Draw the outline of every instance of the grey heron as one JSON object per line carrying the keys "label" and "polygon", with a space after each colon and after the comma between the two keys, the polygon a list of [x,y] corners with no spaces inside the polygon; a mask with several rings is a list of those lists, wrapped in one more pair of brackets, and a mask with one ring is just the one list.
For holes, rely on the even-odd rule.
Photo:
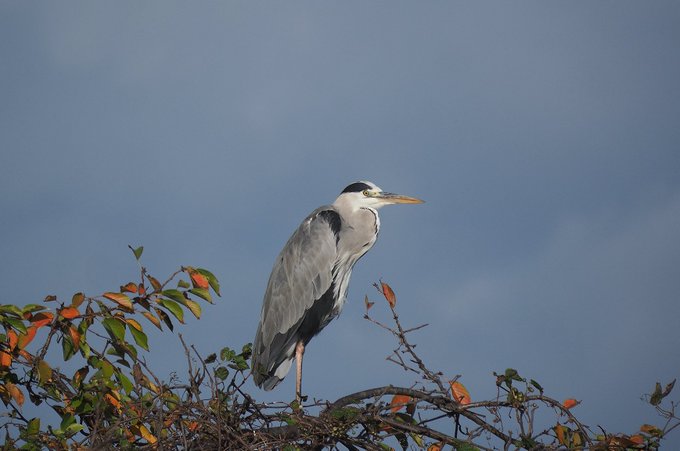
{"label": "grey heron", "polygon": [[296,400],[301,401],[302,362],[306,344],[341,312],[345,301],[350,277],[353,266],[374,244],[379,233],[380,221],[377,210],[388,204],[416,204],[424,201],[412,197],[384,192],[376,184],[361,180],[346,187],[332,205],[323,206],[313,211],[301,224],[287,242],[275,261],[264,297],[259,324],[253,346],[252,367],[254,383],[265,390],[270,390],[280,383],[290,370],[292,359],[296,359]]}

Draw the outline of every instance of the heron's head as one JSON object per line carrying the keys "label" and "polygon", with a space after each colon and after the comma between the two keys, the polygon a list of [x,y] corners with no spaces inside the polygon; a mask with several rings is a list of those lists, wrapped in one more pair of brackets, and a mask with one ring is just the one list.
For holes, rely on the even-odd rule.
{"label": "heron's head", "polygon": [[372,182],[366,181],[358,181],[347,186],[336,200],[334,204],[339,205],[349,206],[355,209],[365,207],[369,207],[375,209],[381,208],[383,206],[393,204],[413,204],[422,203],[425,201],[412,197],[386,192]]}

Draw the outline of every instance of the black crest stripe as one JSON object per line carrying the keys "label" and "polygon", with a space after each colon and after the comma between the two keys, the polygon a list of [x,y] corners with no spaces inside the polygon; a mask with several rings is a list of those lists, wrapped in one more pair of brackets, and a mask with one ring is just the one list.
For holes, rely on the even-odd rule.
{"label": "black crest stripe", "polygon": [[342,192],[342,193],[355,192],[360,192],[367,189],[372,189],[370,188],[372,187],[365,183],[361,182],[356,182],[352,184],[351,184],[345,188]]}

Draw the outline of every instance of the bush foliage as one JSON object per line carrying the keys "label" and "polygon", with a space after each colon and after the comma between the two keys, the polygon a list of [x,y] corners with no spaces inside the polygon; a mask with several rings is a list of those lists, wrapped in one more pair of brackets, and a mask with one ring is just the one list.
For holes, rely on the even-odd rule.
{"label": "bush foliage", "polygon": [[[386,283],[375,284],[392,315],[391,324],[380,323],[369,315],[374,303],[366,297],[366,319],[394,336],[397,345],[387,359],[414,375],[414,384],[409,387],[382,386],[353,393],[336,400],[264,404],[243,389],[249,374],[250,343],[237,350],[227,348],[203,357],[179,335],[187,359],[185,380],[160,381],[146,363],[141,350],[150,352],[146,329],[153,327],[169,333],[190,314],[200,319],[203,306],[221,293],[218,280],[209,270],[184,266],[161,282],[140,265],[140,281],[126,283],[117,290],[94,296],[76,293],[68,303],[48,295],[42,304],[0,305],[0,397],[6,408],[0,419],[5,438],[4,449],[265,449],[350,449],[386,450],[395,448],[476,450],[497,449],[658,449],[664,437],[680,424],[675,403],[669,400],[674,381],[664,386],[658,383],[646,399],[660,414],[660,426],[646,424],[627,434],[593,429],[582,423],[571,410],[580,402],[572,399],[558,401],[546,395],[542,385],[510,368],[496,374],[497,397],[484,401],[474,400],[456,376],[452,380],[429,368],[417,354],[407,335],[425,326],[404,328],[396,311],[396,295]],[[26,403],[55,411],[59,424],[48,424],[45,418],[25,416]],[[144,248],[130,248],[138,261]]]}

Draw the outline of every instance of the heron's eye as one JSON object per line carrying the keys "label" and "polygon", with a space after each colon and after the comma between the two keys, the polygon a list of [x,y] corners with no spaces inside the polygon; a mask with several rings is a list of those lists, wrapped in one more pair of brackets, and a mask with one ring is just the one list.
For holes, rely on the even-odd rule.
{"label": "heron's eye", "polygon": [[363,193],[364,196],[368,197],[370,194],[369,190],[364,190]]}

